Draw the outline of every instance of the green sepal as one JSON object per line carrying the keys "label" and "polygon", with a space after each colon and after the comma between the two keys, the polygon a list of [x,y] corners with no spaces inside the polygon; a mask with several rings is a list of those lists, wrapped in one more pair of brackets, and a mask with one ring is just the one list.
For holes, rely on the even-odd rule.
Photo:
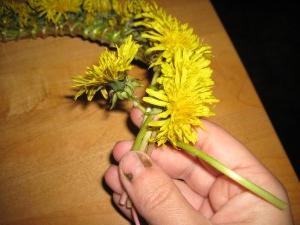
{"label": "green sepal", "polygon": [[116,80],[111,82],[107,84],[107,87],[110,89],[109,94],[110,102],[111,104],[110,109],[114,108],[118,100],[124,100],[135,99],[134,92],[135,88],[141,86],[141,84],[137,79],[130,77],[125,77],[125,79],[123,80]]}

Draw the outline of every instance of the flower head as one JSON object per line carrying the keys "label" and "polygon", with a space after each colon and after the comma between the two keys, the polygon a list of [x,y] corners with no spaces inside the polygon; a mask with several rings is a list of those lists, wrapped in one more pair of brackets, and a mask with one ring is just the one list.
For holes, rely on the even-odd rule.
{"label": "flower head", "polygon": [[121,18],[122,20],[122,22],[128,22],[128,21],[133,19],[138,15],[143,12],[147,11],[149,9],[149,5],[151,5],[151,4],[144,0],[125,0],[121,5],[119,0],[118,2],[117,0],[118,4],[113,2],[114,9]]}
{"label": "flower head", "polygon": [[185,49],[195,51],[196,49],[205,47],[209,51],[210,47],[202,44],[197,36],[193,33],[193,29],[188,26],[188,24],[183,24],[179,22],[176,18],[169,15],[162,9],[153,3],[146,12],[141,13],[138,17],[142,20],[135,23],[136,26],[141,26],[145,27],[145,31],[142,33],[142,37],[146,39],[150,42],[150,48],[147,49],[146,54],[157,52],[161,53],[153,65],[161,64],[165,60],[171,60],[176,50],[181,49]]}
{"label": "flower head", "polygon": [[47,19],[55,24],[57,24],[62,17],[67,18],[67,13],[77,13],[80,11],[80,7],[82,3],[82,0],[39,0],[41,1],[33,0],[28,0],[29,4],[36,10],[40,12],[40,16],[44,16],[45,15]]}
{"label": "flower head", "polygon": [[84,0],[83,5],[83,9],[87,12],[91,14],[95,14],[101,12],[99,13],[108,12],[112,9],[112,5],[110,0]]}
{"label": "flower head", "polygon": [[86,13],[86,22],[89,24],[93,22],[94,22],[96,16],[99,15],[106,15],[110,13],[114,10],[115,2],[117,1],[107,0],[84,0],[82,6],[83,8]]}
{"label": "flower head", "polygon": [[144,101],[162,109],[163,111],[157,115],[158,120],[150,122],[149,125],[156,129],[157,133],[155,140],[159,145],[166,143],[168,141],[176,146],[177,141],[188,143],[195,143],[197,140],[197,135],[194,128],[202,125],[200,118],[215,115],[210,108],[210,106],[218,101],[213,95],[211,88],[214,83],[211,77],[212,71],[208,66],[210,61],[206,59],[199,53],[188,50],[177,49],[173,58],[169,63],[164,63],[162,66],[162,76],[159,80],[163,88],[157,90],[153,88],[149,88],[146,90],[150,97],[143,97]]}
{"label": "flower head", "polygon": [[[85,92],[89,101],[91,101],[97,91],[101,91],[104,98],[108,99],[108,91],[111,90],[115,93],[125,91],[129,95],[134,87],[136,87],[135,81],[127,78],[127,72],[132,68],[131,63],[135,56],[140,46],[133,41],[130,35],[121,46],[117,47],[117,51],[111,51],[106,49],[105,52],[100,55],[99,60],[99,64],[91,67],[87,69],[85,75],[76,77],[73,79],[74,85],[72,86],[79,89],[74,99],[76,99]],[[124,93],[124,99],[126,96]]]}

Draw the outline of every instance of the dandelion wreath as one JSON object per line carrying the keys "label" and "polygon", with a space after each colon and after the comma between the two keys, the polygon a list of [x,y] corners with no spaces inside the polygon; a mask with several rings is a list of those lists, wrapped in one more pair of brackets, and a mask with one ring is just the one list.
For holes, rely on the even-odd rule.
{"label": "dandelion wreath", "polygon": [[[85,73],[73,78],[73,86],[76,90],[75,99],[83,95],[87,95],[87,100],[91,101],[98,91],[112,110],[118,101],[129,100],[144,113],[144,121],[132,148],[133,151],[145,151],[150,143],[161,145],[171,144],[176,150],[182,150],[204,161],[242,186],[279,208],[283,209],[288,205],[275,196],[242,177],[202,151],[193,147],[197,140],[196,128],[204,128],[200,118],[207,118],[214,115],[213,108],[218,101],[213,94],[212,89],[214,82],[212,78],[211,59],[211,47],[202,42],[199,38],[187,24],[183,24],[173,16],[169,15],[155,3],[142,0],[126,0],[122,1],[114,0],[33,0],[19,1],[5,0],[0,2],[0,29],[2,41],[8,41],[26,38],[32,38],[54,36],[77,36],[104,44],[109,47],[100,55],[98,64],[88,67]],[[135,59],[147,64],[152,75],[152,80],[146,91],[146,96],[140,99],[134,95],[135,88],[141,85],[138,79],[128,75],[128,71],[132,68],[131,62]]]}

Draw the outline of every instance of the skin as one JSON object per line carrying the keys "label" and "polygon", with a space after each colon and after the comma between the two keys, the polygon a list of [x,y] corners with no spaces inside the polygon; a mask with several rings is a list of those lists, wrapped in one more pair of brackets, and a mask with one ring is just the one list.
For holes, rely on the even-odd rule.
{"label": "skin", "polygon": [[[133,141],[120,141],[113,147],[113,156],[119,164],[110,166],[105,174],[105,180],[107,184],[113,191],[113,200],[127,218],[132,219],[131,212],[126,206],[119,204],[122,193],[126,192],[138,213],[151,225],[204,225],[208,224],[251,225],[271,224],[276,225],[293,225],[290,209],[280,210],[234,183],[204,163],[180,151],[167,146],[153,149],[150,157],[143,153],[138,154],[130,151]],[[207,121],[203,121],[207,131],[198,130],[199,140],[195,146],[204,151],[241,175],[249,179],[284,200],[288,202],[287,194],[282,184],[239,142],[219,126]],[[134,123],[139,126],[143,118],[142,112],[134,108],[131,112],[131,117]]]}

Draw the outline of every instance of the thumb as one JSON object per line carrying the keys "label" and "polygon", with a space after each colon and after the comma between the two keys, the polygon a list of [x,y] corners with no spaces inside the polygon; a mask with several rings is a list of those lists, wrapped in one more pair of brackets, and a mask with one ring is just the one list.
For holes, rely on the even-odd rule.
{"label": "thumb", "polygon": [[124,155],[120,162],[119,167],[120,179],[125,189],[137,210],[149,224],[156,225],[180,225],[185,224],[194,225],[199,224],[204,225],[210,223],[204,217],[195,210],[192,207],[184,198],[179,191],[171,179],[151,160],[149,156],[143,153],[129,152]]}

